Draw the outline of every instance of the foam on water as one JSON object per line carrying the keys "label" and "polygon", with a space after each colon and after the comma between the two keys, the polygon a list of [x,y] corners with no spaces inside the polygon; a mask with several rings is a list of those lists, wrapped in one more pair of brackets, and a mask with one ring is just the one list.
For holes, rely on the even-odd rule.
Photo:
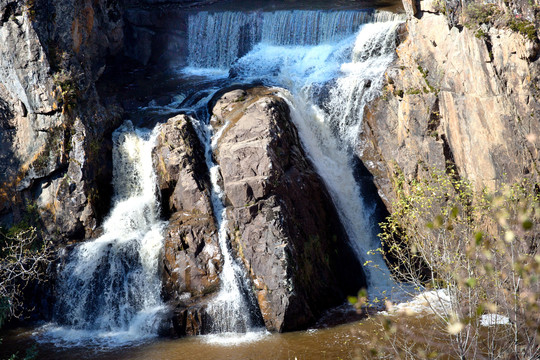
{"label": "foam on water", "polygon": [[293,10],[291,11],[257,12],[201,12],[191,15],[188,20],[188,44],[189,56],[188,61],[191,67],[228,69],[233,62],[253,49],[256,44],[262,43],[285,46],[293,46],[314,45],[324,43],[334,43],[355,33],[360,25],[372,22],[383,22],[397,19],[403,16],[394,13],[369,10],[343,11],[317,11]]}
{"label": "foam on water", "polygon": [[212,186],[211,196],[213,208],[218,227],[218,239],[221,252],[223,256],[223,266],[220,276],[220,289],[217,295],[208,305],[206,310],[212,325],[211,333],[221,334],[219,338],[210,338],[217,342],[221,341],[228,342],[235,340],[239,341],[244,338],[250,338],[262,332],[257,328],[250,310],[254,307],[250,302],[249,285],[243,269],[234,258],[229,247],[228,222],[226,215],[226,209],[224,205],[224,192],[220,185],[220,173],[219,166],[213,160],[213,152],[227,124],[220,131],[213,133],[212,127],[195,120],[194,125],[200,139],[205,148],[205,157],[207,166],[210,170],[210,178]]}
{"label": "foam on water", "polygon": [[267,331],[262,329],[258,331],[252,331],[245,333],[222,333],[206,335],[201,336],[203,342],[213,345],[225,346],[229,346],[242,344],[251,343],[263,340],[271,334]]}
{"label": "foam on water", "polygon": [[38,332],[42,341],[56,341],[62,344],[75,344],[86,341],[93,343],[105,343],[110,346],[140,341],[156,335],[165,309],[160,297],[161,291],[161,282],[158,263],[163,241],[164,222],[160,220],[156,180],[152,162],[152,151],[158,132],[158,127],[152,132],[134,128],[131,122],[127,121],[113,135],[114,144],[113,157],[114,166],[113,181],[115,192],[113,209],[103,226],[103,235],[97,239],[80,244],[71,251],[64,264],[60,264],[57,288],[58,297],[55,305],[54,322]]}
{"label": "foam on water", "polygon": [[[368,252],[380,247],[373,218],[374,204],[367,204],[362,197],[362,190],[355,178],[352,160],[357,149],[365,104],[380,93],[385,70],[394,58],[396,29],[399,16],[371,11],[341,12],[294,11],[267,13],[199,13],[189,18],[189,67],[182,70],[185,76],[205,77],[209,80],[222,81],[229,72],[241,83],[258,82],[279,87],[278,92],[288,103],[303,145],[315,168],[326,184],[358,258],[365,264],[370,297],[390,296],[394,285],[382,256]],[[60,271],[55,322],[42,330],[42,339],[61,338],[64,344],[90,341],[115,345],[146,339],[156,335],[164,307],[160,299],[161,287],[158,271],[158,259],[162,247],[164,223],[159,220],[159,209],[156,193],[156,178],[152,168],[151,152],[158,129],[151,133],[135,129],[129,122],[114,134],[114,205],[100,238],[77,246],[71,253]],[[255,341],[265,335],[250,310],[254,301],[243,269],[231,255],[227,230],[227,221],[219,175],[219,167],[213,162],[212,151],[221,133],[213,134],[210,126],[194,120],[194,125],[205,148],[206,162],[211,175],[213,208],[219,230],[219,243],[223,257],[220,289],[214,301],[208,304],[208,314],[212,320],[212,331],[222,335],[205,337],[209,342],[227,345],[241,341]],[[182,106],[187,110],[204,112],[208,103],[218,90],[209,86],[189,98],[182,96],[163,108],[151,102],[147,109],[165,114],[178,112]]]}
{"label": "foam on water", "polygon": [[361,262],[365,264],[370,298],[391,297],[395,285],[381,255],[371,251],[380,247],[375,219],[373,218],[374,204],[364,203],[360,186],[355,178],[352,163],[353,154],[359,145],[358,140],[361,131],[364,107],[371,100],[380,94],[385,71],[394,58],[397,21],[362,24],[356,34],[336,42],[316,45],[282,46],[260,43],[249,53],[234,63],[233,69],[238,78],[247,81],[263,80],[267,85],[277,85],[287,89],[278,92],[286,100],[291,110],[291,118],[297,127],[303,145],[310,159],[327,186],[351,241],[352,246]]}

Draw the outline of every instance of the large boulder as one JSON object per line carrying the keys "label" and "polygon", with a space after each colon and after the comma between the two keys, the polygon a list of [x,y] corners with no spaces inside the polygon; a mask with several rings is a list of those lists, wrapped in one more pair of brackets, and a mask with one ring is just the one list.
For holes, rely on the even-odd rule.
{"label": "large boulder", "polygon": [[229,233],[234,251],[242,261],[253,284],[259,306],[267,329],[274,331],[288,331],[308,327],[329,307],[341,304],[347,294],[354,294],[365,285],[363,271],[348,245],[348,240],[340,223],[335,209],[322,181],[313,169],[302,149],[296,130],[289,117],[289,110],[284,100],[273,94],[271,90],[260,87],[246,91],[236,90],[223,95],[214,106],[212,123],[217,131],[222,130],[214,155],[221,170],[224,191],[226,196]]}
{"label": "large boulder", "polygon": [[166,230],[162,268],[163,290],[164,299],[174,306],[173,330],[176,335],[194,335],[204,332],[205,305],[208,297],[219,288],[219,272],[221,268],[221,256],[217,236],[217,230],[211,203],[209,178],[201,145],[188,116],[180,115],[169,120],[166,124],[162,125],[153,154],[153,159],[157,174],[164,214],[170,216],[169,224]]}

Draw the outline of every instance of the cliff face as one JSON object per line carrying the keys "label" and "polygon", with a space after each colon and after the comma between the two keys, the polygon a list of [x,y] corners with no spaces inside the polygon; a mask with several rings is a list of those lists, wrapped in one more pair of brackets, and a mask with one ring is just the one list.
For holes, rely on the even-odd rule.
{"label": "cliff face", "polygon": [[461,27],[450,27],[448,17],[437,12],[431,3],[421,2],[422,10],[401,27],[401,43],[397,49],[397,58],[386,74],[386,84],[382,96],[369,107],[361,136],[363,145],[357,152],[373,175],[383,199],[390,208],[395,196],[395,189],[391,179],[398,173],[403,173],[406,180],[420,178],[433,167],[444,170],[447,165],[453,165],[461,176],[473,182],[477,188],[486,187],[493,189],[502,183],[515,182],[524,177],[538,178],[540,121],[540,61],[538,57],[538,39],[532,39],[506,28],[483,25],[481,34],[473,28]]}
{"label": "cliff face", "polygon": [[210,0],[196,1],[168,1],[134,0],[122,2],[106,0],[0,0],[0,224],[6,227],[40,226],[48,234],[59,240],[80,239],[94,235],[100,220],[107,212],[111,193],[111,131],[118,126],[123,111],[114,99],[117,95],[106,89],[108,99],[98,93],[96,83],[112,75],[107,64],[109,60],[122,64],[126,57],[145,64],[184,56],[186,10],[215,2]]}
{"label": "cliff face", "polygon": [[55,234],[57,238],[80,238],[90,235],[96,227],[96,220],[103,211],[100,199],[106,198],[110,174],[106,152],[107,136],[114,127],[120,112],[113,107],[106,108],[101,105],[94,85],[104,70],[106,56],[116,54],[123,48],[123,23],[120,9],[115,1],[77,1],[73,0],[55,1],[40,0],[32,1],[13,1],[1,0],[0,5],[0,117],[2,133],[0,153],[0,218],[5,225],[41,225],[48,234]]}

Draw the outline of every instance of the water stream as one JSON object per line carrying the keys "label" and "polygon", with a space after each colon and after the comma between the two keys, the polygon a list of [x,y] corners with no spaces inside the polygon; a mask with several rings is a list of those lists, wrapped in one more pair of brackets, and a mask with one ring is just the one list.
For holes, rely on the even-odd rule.
{"label": "water stream", "polygon": [[266,85],[279,87],[278,92],[287,102],[291,110],[291,117],[297,128],[304,148],[318,173],[326,183],[357,256],[365,266],[370,298],[391,297],[395,286],[382,256],[377,253],[367,253],[380,247],[374,215],[375,204],[364,203],[361,188],[354,175],[353,159],[362,125],[364,106],[380,94],[384,73],[394,58],[396,43],[396,28],[403,21],[402,16],[386,12],[360,11],[278,11],[270,13],[201,13],[190,17],[190,49],[196,49],[190,55],[190,66],[185,72],[202,73],[201,66],[211,67],[213,71],[230,66],[233,79],[239,83],[262,82]]}
{"label": "water stream", "polygon": [[114,164],[113,181],[115,193],[111,212],[103,227],[103,236],[76,246],[66,259],[59,272],[57,294],[53,323],[45,326],[44,339],[53,339],[60,342],[75,343],[85,341],[115,345],[136,341],[156,336],[160,322],[160,315],[166,310],[161,298],[161,281],[158,264],[162,246],[165,223],[160,219],[156,180],[152,164],[152,151],[158,132],[157,128],[152,132],[134,128],[128,120],[113,135],[114,144],[113,157]]}
{"label": "water stream", "polygon": [[[213,332],[219,334],[260,333],[256,320],[248,310],[253,302],[243,269],[235,260],[230,250],[222,189],[219,185],[219,167],[213,162],[212,151],[220,135],[210,129],[207,105],[216,92],[225,85],[241,84],[258,82],[276,88],[276,92],[286,100],[303,145],[314,167],[326,184],[356,254],[361,261],[370,265],[365,269],[370,297],[390,296],[394,285],[382,256],[367,253],[379,247],[373,204],[364,203],[360,186],[354,175],[353,159],[362,125],[364,105],[380,93],[385,70],[394,58],[397,25],[403,20],[400,14],[366,11],[288,11],[245,13],[236,12],[198,13],[189,17],[189,66],[181,70],[176,76],[207,79],[204,87],[176,94],[170,104],[161,106],[151,103],[143,109],[170,115],[181,112],[188,112],[197,117],[195,124],[201,141],[205,146],[206,160],[212,180],[212,202],[219,230],[219,243],[224,258],[220,292],[207,308],[213,323]],[[161,288],[158,266],[165,224],[159,217],[155,175],[152,169],[151,153],[159,126],[153,132],[136,129],[128,122],[114,134],[114,204],[101,237],[77,246],[69,255],[60,272],[54,323],[46,327],[45,336],[66,341],[99,341],[105,339],[111,343],[140,340],[156,335],[164,308],[160,298]]]}
{"label": "water stream", "polygon": [[[224,192],[220,185],[220,173],[219,166],[213,160],[213,153],[222,134],[222,131],[213,132],[212,127],[206,123],[195,121],[194,125],[200,140],[205,148],[205,158],[207,166],[210,172],[212,203],[218,227],[218,239],[221,252],[223,256],[223,267],[220,275],[221,285],[218,294],[208,305],[207,312],[212,320],[212,333],[221,335],[214,341],[226,341],[231,338],[238,342],[244,334],[263,331],[253,318],[250,309],[255,306],[250,295],[250,287],[243,269],[233,257],[229,244],[226,210],[224,203]],[[221,131],[227,127],[223,126]]]}

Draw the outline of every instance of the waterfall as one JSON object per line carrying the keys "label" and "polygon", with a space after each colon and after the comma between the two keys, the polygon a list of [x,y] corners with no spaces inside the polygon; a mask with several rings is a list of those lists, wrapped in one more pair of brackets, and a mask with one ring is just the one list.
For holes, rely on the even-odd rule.
{"label": "waterfall", "polygon": [[113,183],[115,192],[113,208],[103,227],[103,236],[76,246],[59,272],[54,320],[58,326],[49,329],[49,335],[59,337],[67,341],[104,341],[114,344],[135,341],[156,335],[160,320],[159,315],[164,309],[161,299],[161,280],[158,271],[158,263],[163,241],[162,233],[165,225],[159,218],[156,178],[152,163],[152,151],[159,127],[152,132],[134,129],[132,123],[128,121],[113,134],[114,145],[113,154]]}
{"label": "waterfall", "polygon": [[[268,86],[280,87],[279,93],[288,103],[291,110],[291,117],[297,128],[303,145],[316,170],[326,184],[359,261],[369,264],[365,268],[370,298],[390,296],[395,284],[381,255],[373,251],[381,246],[377,234],[378,228],[374,217],[375,204],[366,203],[362,196],[362,190],[354,175],[354,154],[361,146],[358,139],[361,132],[364,106],[380,94],[386,69],[394,59],[397,27],[404,19],[402,15],[383,12],[353,11],[318,12],[312,11],[283,11],[263,14],[217,13],[201,13],[190,17],[190,50],[196,48],[198,52],[190,54],[191,70],[195,66],[218,68],[230,65],[236,81],[247,82],[261,81]],[[225,44],[233,44],[231,52],[220,53]],[[205,48],[199,45],[204,32],[208,44]],[[200,27],[198,34],[192,34],[192,22]],[[204,26],[208,26],[212,29],[205,33]],[[225,27],[224,19],[229,19]]]}
{"label": "waterfall", "polygon": [[[329,51],[327,57],[313,59],[309,56],[300,56],[298,62],[288,60],[282,68],[278,78],[278,84],[286,84],[289,91],[281,91],[291,110],[291,118],[297,127],[303,145],[317,172],[325,182],[334,202],[357,257],[364,263],[370,298],[392,297],[395,286],[384,260],[380,254],[370,252],[381,246],[377,234],[378,229],[373,215],[375,208],[374,204],[366,204],[362,196],[362,190],[354,175],[352,160],[359,141],[365,105],[379,94],[382,87],[384,73],[394,58],[396,29],[398,22],[382,22],[362,25],[358,34],[350,44],[346,41]],[[322,75],[328,75],[333,78],[325,79]]]}
{"label": "waterfall", "polygon": [[227,68],[237,59],[249,52],[257,43],[264,43],[274,45],[313,45],[340,40],[355,33],[360,25],[372,22],[388,21],[400,16],[389,12],[376,12],[372,10],[344,11],[316,11],[295,10],[291,11],[259,12],[220,12],[216,13],[202,12],[189,16],[188,23],[188,47],[189,55],[188,62],[190,66],[198,68]]}
{"label": "waterfall", "polygon": [[[211,333],[220,334],[220,338],[211,338],[212,342],[240,341],[240,333],[246,334],[253,331],[258,330],[250,310],[255,306],[249,290],[250,286],[243,269],[233,257],[229,244],[228,225],[224,203],[224,193],[220,185],[220,173],[219,166],[213,161],[213,154],[223,130],[227,127],[226,123],[219,132],[213,133],[212,127],[195,120],[193,123],[199,138],[205,149],[205,160],[210,173],[212,203],[218,227],[218,240],[223,259],[223,267],[220,275],[221,285],[216,297],[208,304],[207,313],[211,320]],[[251,335],[246,335],[245,340],[253,339]]]}
{"label": "waterfall", "polygon": [[[365,268],[370,297],[389,296],[394,285],[382,256],[370,251],[381,247],[376,235],[377,227],[373,218],[374,205],[364,202],[361,188],[354,175],[353,159],[361,145],[359,141],[365,104],[380,94],[386,69],[394,59],[397,27],[403,19],[402,15],[371,11],[299,11],[197,13],[189,17],[188,30],[189,65],[182,74],[218,74],[220,88],[227,84],[222,72],[230,70],[231,78],[227,82],[260,82],[273,87],[287,101],[305,151],[328,189],[358,259],[371,265]],[[156,180],[151,154],[160,126],[151,131],[137,129],[128,121],[113,134],[114,190],[113,208],[103,227],[103,236],[75,246],[59,269],[54,324],[47,328],[47,335],[70,342],[89,341],[123,344],[153,336],[157,333],[165,307],[161,300],[161,282],[158,265],[165,225],[160,219]],[[207,119],[193,122],[205,151],[206,160],[212,183],[212,201],[218,227],[219,243],[223,258],[220,289],[207,308],[213,333],[230,334],[237,342],[238,334],[257,330],[258,320],[250,311],[254,300],[242,266],[233,257],[227,232],[227,219],[219,176],[219,166],[213,162],[213,152],[221,133],[213,133]],[[160,110],[167,114],[189,109],[197,115],[207,111],[207,104],[218,90],[213,82],[203,85],[192,97],[164,107]]]}

